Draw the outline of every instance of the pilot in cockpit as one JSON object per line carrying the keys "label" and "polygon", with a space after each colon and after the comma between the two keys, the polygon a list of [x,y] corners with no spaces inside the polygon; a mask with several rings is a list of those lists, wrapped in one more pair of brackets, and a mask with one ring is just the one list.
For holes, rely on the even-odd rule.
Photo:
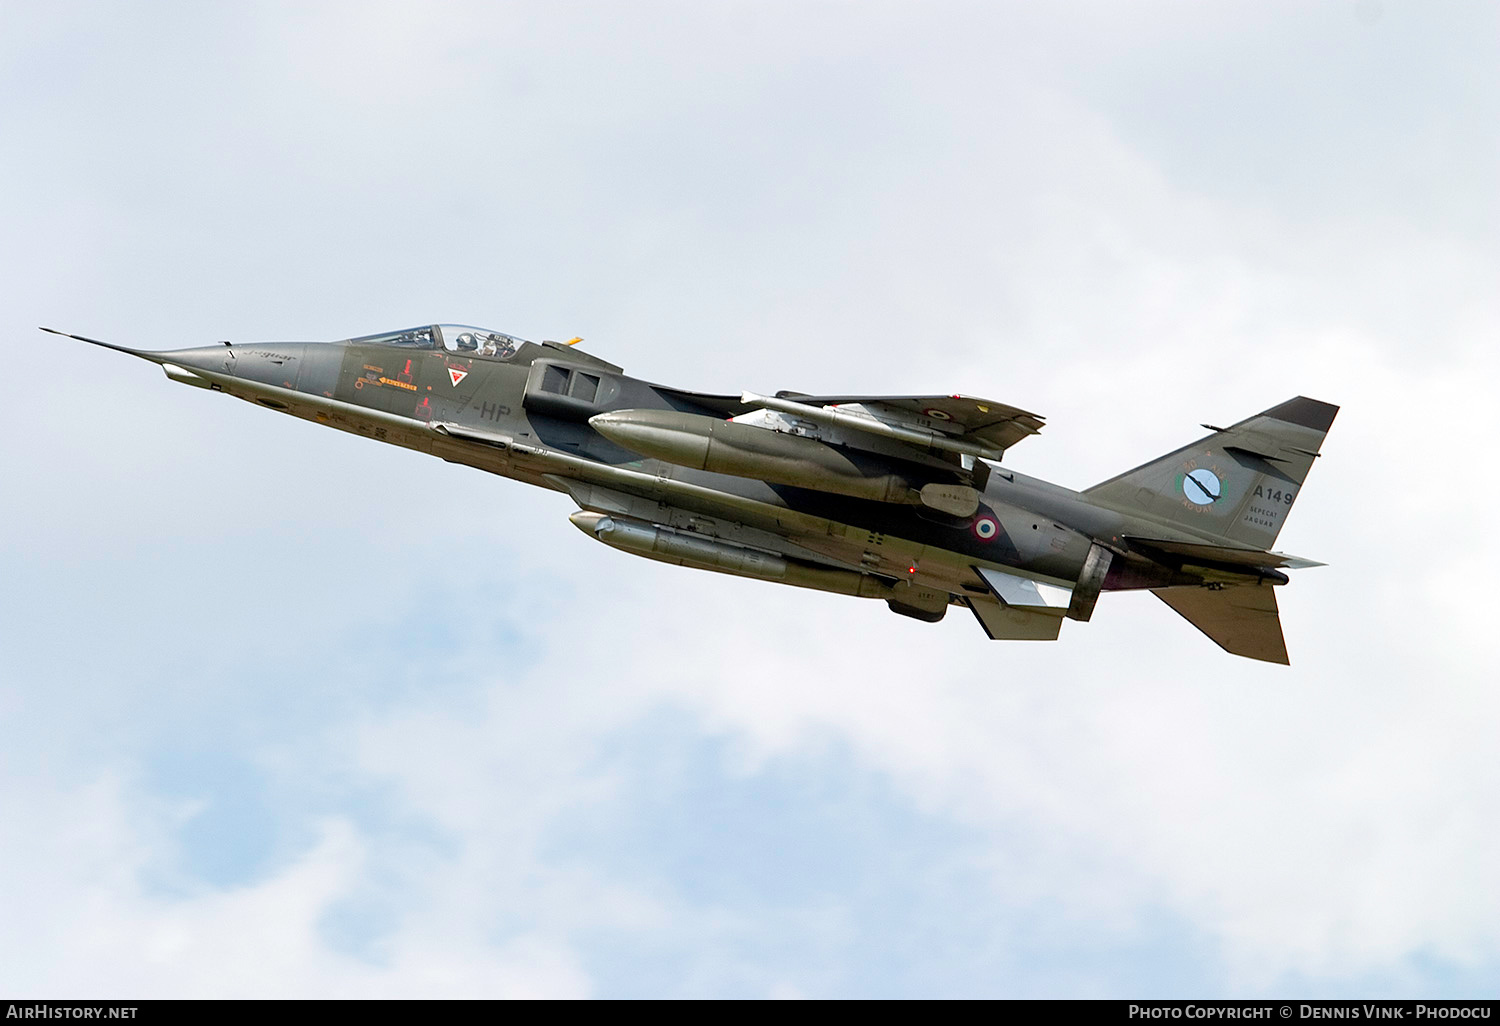
{"label": "pilot in cockpit", "polygon": [[497,333],[488,333],[483,338],[480,349],[481,355],[496,357],[503,359],[508,359],[516,354],[517,348],[517,340],[505,335]]}
{"label": "pilot in cockpit", "polygon": [[442,348],[450,352],[503,359],[511,359],[525,341],[496,331],[460,325],[437,325],[412,328],[401,331],[353,338],[352,342],[407,348],[431,349]]}
{"label": "pilot in cockpit", "polygon": [[515,355],[521,341],[504,334],[486,329],[455,325],[439,325],[445,347],[452,351],[480,356],[507,359]]}

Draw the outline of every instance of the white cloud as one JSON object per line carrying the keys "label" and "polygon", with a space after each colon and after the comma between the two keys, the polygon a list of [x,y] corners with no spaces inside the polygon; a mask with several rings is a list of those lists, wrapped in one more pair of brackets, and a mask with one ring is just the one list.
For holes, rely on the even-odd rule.
{"label": "white cloud", "polygon": [[546,937],[525,933],[495,944],[474,922],[465,927],[464,896],[438,892],[414,914],[377,962],[366,961],[332,951],[320,923],[332,904],[355,889],[368,859],[368,842],[345,820],[321,822],[314,846],[272,876],[253,885],[174,896],[150,892],[140,881],[167,841],[161,812],[143,804],[139,786],[104,777],[88,787],[62,790],[28,779],[6,789],[7,831],[24,842],[9,844],[0,867],[0,901],[6,909],[1,981],[12,991],[51,997],[394,997],[409,996],[560,997],[588,995],[589,982],[572,950]]}

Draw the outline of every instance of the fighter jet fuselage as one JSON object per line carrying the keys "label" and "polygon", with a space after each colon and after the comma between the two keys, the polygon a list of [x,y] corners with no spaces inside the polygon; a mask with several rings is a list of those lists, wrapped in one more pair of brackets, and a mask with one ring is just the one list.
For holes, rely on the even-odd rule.
{"label": "fighter jet fuselage", "polygon": [[175,381],[228,394],[270,409],[567,494],[579,509],[570,518],[588,536],[626,552],[689,567],[885,601],[896,613],[936,622],[953,604],[967,607],[992,639],[1055,640],[1063,619],[1088,620],[1102,591],[1149,588],[1227,651],[1272,662],[1287,662],[1274,593],[1287,569],[1318,564],[1269,551],[1338,407],[1298,397],[1081,493],[1015,472],[1001,462],[1009,446],[1040,431],[1043,418],[1005,404],[964,396],[826,396],[699,393],[647,382],[569,344],[531,342],[468,325],[434,325],[337,342],[227,344],[153,353],[82,339],[156,362]]}

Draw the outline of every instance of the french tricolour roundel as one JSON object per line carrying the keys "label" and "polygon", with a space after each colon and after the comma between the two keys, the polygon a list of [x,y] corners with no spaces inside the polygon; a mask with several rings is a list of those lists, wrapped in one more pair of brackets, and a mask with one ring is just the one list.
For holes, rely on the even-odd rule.
{"label": "french tricolour roundel", "polygon": [[992,541],[998,533],[999,529],[998,523],[994,517],[987,515],[980,515],[973,523],[972,530],[976,537],[982,541]]}

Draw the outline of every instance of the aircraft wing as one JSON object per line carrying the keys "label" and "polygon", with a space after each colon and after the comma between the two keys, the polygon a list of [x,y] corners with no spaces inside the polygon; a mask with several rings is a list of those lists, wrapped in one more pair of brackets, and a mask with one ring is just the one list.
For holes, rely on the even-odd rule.
{"label": "aircraft wing", "polygon": [[969,439],[1001,451],[1031,435],[1037,434],[1045,424],[1043,418],[1024,410],[991,400],[962,395],[930,396],[804,396],[782,392],[776,397],[819,406],[859,405],[876,417],[891,413],[898,421],[916,420],[928,428],[945,434]]}
{"label": "aircraft wing", "polygon": [[772,398],[746,392],[738,396],[704,394],[654,386],[660,393],[733,418],[757,408],[771,408],[801,416],[894,437],[893,432],[878,430],[884,425],[906,433],[901,440],[921,444],[914,435],[927,434],[954,443],[936,446],[998,459],[1006,448],[1042,429],[1044,417],[992,400],[963,395],[903,396],[835,395],[815,396],[793,391],[780,391]]}
{"label": "aircraft wing", "polygon": [[740,398],[746,406],[763,408],[839,428],[885,437],[929,451],[943,451],[1000,461],[1006,448],[1037,432],[1044,426],[1042,417],[995,401],[963,396],[813,396],[783,391],[771,398],[746,391]]}

